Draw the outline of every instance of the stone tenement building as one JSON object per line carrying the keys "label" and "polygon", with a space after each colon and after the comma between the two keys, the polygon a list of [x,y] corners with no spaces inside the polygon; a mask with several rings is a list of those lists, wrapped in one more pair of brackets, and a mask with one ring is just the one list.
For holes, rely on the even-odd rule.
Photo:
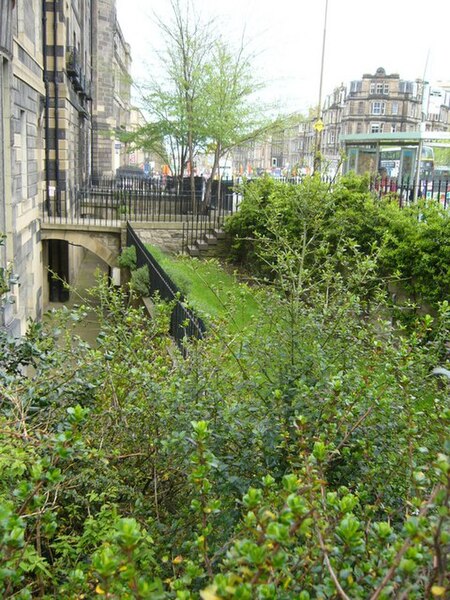
{"label": "stone tenement building", "polygon": [[79,262],[81,251],[62,240],[41,241],[40,219],[43,209],[55,218],[66,213],[76,195],[76,191],[90,180],[95,165],[97,175],[112,173],[114,168],[114,132],[127,126],[130,91],[130,80],[127,74],[130,63],[129,49],[118,27],[114,0],[0,0],[0,231],[6,234],[5,246],[0,246],[0,268],[9,283],[9,292],[0,296],[0,327],[5,327],[13,335],[24,333],[27,319],[39,318],[48,299],[62,299],[62,286],[55,288],[47,275],[49,266],[70,282],[74,270]]}
{"label": "stone tenement building", "polygon": [[[387,74],[383,68],[378,68],[374,74],[364,74],[361,79],[352,81],[347,85],[342,84],[334,89],[325,99],[322,109],[323,130],[321,134],[321,151],[324,158],[322,165],[327,167],[332,174],[339,168],[341,161],[340,151],[341,149],[340,136],[348,134],[362,134],[418,131],[422,124],[427,131],[446,132],[450,131],[450,86],[431,86],[419,79],[413,81],[401,79],[399,74]],[[307,117],[297,125],[285,130],[282,141],[279,135],[273,141],[268,160],[264,166],[257,165],[265,171],[269,171],[276,167],[289,174],[294,170],[310,172],[313,168],[316,140],[314,128],[314,118]],[[249,171],[255,150],[249,147],[247,155],[240,148],[238,160],[233,163],[249,164]]]}
{"label": "stone tenement building", "polygon": [[339,142],[340,135],[357,134],[412,132],[419,130],[423,125],[427,131],[448,132],[450,127],[450,94],[445,90],[428,84],[419,79],[414,81],[401,79],[399,74],[387,74],[384,68],[378,68],[374,74],[364,74],[362,79],[353,81],[347,86],[342,85],[337,88],[325,99],[322,116],[324,124],[321,149],[326,162],[330,163],[333,171],[340,163],[339,153],[341,146]]}
{"label": "stone tenement building", "polygon": [[7,326],[13,334],[23,333],[26,317],[35,317],[42,312],[44,271],[42,265],[42,252],[39,219],[43,188],[42,183],[45,125],[45,87],[43,73],[43,49],[41,0],[16,3],[12,0],[0,0],[0,231],[7,234],[5,246],[0,247],[0,267],[10,285],[10,293],[0,297],[0,326]]}
{"label": "stone tenement building", "polygon": [[[115,172],[116,165],[115,160],[116,148],[123,149],[117,137],[122,132],[130,128],[130,91],[131,81],[130,76],[131,60],[130,47],[124,39],[116,17],[115,0],[92,0],[94,13],[102,16],[92,21],[94,45],[92,57],[93,71],[93,96],[94,102],[92,118],[93,136],[92,173],[93,177],[112,176]],[[123,164],[128,160],[122,151],[119,162]]]}

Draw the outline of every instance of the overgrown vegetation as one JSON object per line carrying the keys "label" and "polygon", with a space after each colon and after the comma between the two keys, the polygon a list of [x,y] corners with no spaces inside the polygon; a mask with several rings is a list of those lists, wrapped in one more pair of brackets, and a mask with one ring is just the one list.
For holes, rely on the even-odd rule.
{"label": "overgrown vegetation", "polygon": [[[91,293],[96,296],[101,328],[96,349],[72,338],[71,324],[84,316],[85,308],[55,314],[16,345],[21,360],[12,363],[8,347],[0,358],[0,595],[5,598],[104,598],[302,599],[444,598],[448,592],[450,465],[448,380],[433,374],[434,367],[449,367],[447,350],[450,307],[443,297],[433,316],[419,316],[405,328],[393,319],[380,272],[381,247],[370,243],[369,230],[350,201],[371,202],[357,179],[337,189],[333,203],[325,193],[322,205],[315,196],[323,189],[312,179],[301,193],[261,181],[259,205],[255,186],[240,218],[251,233],[236,249],[266,276],[268,284],[254,292],[258,309],[244,331],[230,330],[216,321],[206,340],[193,342],[183,360],[167,338],[169,308],[160,304],[152,321],[103,282]],[[264,213],[271,218],[251,229],[250,210],[257,221]],[[359,245],[347,233],[361,231]],[[289,212],[303,218],[293,223],[287,216]],[[335,222],[326,235],[321,224]],[[32,361],[34,366],[26,374],[22,368]],[[277,201],[278,211],[265,210]]]}
{"label": "overgrown vegetation", "polygon": [[399,208],[397,196],[386,196],[380,201],[369,192],[367,179],[350,175],[342,178],[331,188],[316,178],[307,178],[302,186],[279,183],[269,178],[257,180],[247,185],[239,212],[232,216],[227,225],[227,230],[235,236],[234,259],[245,263],[251,269],[271,278],[278,272],[271,272],[278,259],[263,249],[267,246],[277,252],[276,245],[267,243],[281,236],[292,249],[298,249],[306,238],[308,246],[308,268],[315,268],[324,250],[328,253],[334,252],[349,239],[364,254],[377,253],[377,274],[387,280],[400,282],[402,288],[414,302],[426,302],[434,306],[440,301],[450,297],[450,214],[434,201],[417,203],[405,208]]}
{"label": "overgrown vegetation", "polygon": [[200,260],[182,256],[169,256],[156,247],[148,245],[148,249],[178,287],[189,304],[201,318],[210,323],[217,320],[232,331],[240,331],[248,325],[258,309],[258,302],[254,299],[255,290],[240,281],[236,275],[226,271],[216,259]]}
{"label": "overgrown vegetation", "polygon": [[133,245],[123,248],[118,260],[118,266],[123,269],[128,269],[130,274],[130,289],[139,297],[148,297],[150,294],[150,276],[148,266],[144,265],[138,268],[137,266],[136,249]]}

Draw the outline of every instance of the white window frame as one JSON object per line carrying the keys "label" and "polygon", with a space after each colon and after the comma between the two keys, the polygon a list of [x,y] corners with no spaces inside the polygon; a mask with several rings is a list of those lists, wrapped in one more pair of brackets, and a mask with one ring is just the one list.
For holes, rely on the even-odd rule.
{"label": "white window frame", "polygon": [[394,115],[398,115],[399,113],[399,103],[397,102],[392,102],[391,109],[391,114]]}
{"label": "white window frame", "polygon": [[377,133],[381,133],[382,131],[382,127],[381,123],[370,123],[369,127],[370,127],[369,133],[372,134]]}
{"label": "white window frame", "polygon": [[19,156],[21,172],[21,187],[22,199],[27,199],[28,195],[28,171],[27,132],[27,114],[25,110],[20,110],[20,143]]}
{"label": "white window frame", "polygon": [[379,101],[375,101],[373,102],[372,103],[372,109],[371,114],[374,115],[384,115],[386,107],[385,102]]}

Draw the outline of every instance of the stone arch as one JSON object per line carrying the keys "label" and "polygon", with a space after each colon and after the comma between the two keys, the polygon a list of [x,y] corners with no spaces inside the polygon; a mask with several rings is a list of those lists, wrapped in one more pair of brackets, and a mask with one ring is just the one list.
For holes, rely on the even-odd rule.
{"label": "stone arch", "polygon": [[71,244],[81,246],[94,254],[103,260],[108,266],[112,268],[117,266],[117,261],[120,251],[120,234],[108,232],[108,233],[54,230],[46,230],[42,232],[41,240],[64,240]]}

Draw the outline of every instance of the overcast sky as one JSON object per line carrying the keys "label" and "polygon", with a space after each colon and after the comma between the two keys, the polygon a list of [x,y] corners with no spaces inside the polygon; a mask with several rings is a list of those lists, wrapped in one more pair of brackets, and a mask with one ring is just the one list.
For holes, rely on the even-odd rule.
{"label": "overcast sky", "polygon": [[[328,0],[328,13],[324,70],[323,96],[332,91],[335,86],[360,78],[365,73],[374,73],[378,67],[384,67],[387,73],[399,73],[403,79],[425,78],[431,82],[441,81],[450,82],[450,0]],[[215,17],[223,35],[237,41],[243,32],[251,50],[256,53],[255,72],[267,82],[270,97],[289,110],[305,111],[318,101],[325,8],[325,0],[194,0],[197,13],[204,20]],[[132,75],[137,80],[145,79],[147,73],[154,72],[156,63],[155,50],[160,43],[158,30],[154,23],[154,12],[160,16],[169,15],[169,0],[117,0],[118,19],[126,40],[131,44],[133,63]]]}

